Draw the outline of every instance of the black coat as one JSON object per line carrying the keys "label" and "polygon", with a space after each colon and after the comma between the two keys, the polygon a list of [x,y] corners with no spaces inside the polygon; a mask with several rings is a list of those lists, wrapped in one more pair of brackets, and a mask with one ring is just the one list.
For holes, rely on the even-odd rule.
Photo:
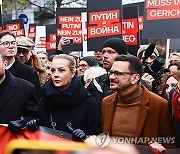
{"label": "black coat", "polygon": [[57,88],[53,85],[52,81],[50,81],[46,84],[45,89],[43,92],[43,98],[40,102],[38,108],[38,115],[40,122],[41,125],[51,128],[53,128],[51,124],[53,122],[57,123],[56,124],[55,129],[63,131],[68,133],[72,132],[68,129],[67,124],[69,122],[71,123],[73,128],[76,129],[81,129],[88,135],[96,135],[102,132],[102,125],[101,116],[96,99],[87,93],[87,91],[82,85],[79,80],[77,76],[75,76],[72,81],[69,87],[62,92],[56,89]]}
{"label": "black coat", "polygon": [[34,85],[27,81],[19,78],[14,77],[14,76],[7,72],[6,74],[6,78],[8,74],[9,76],[9,80],[7,83],[5,90],[2,95],[0,101],[0,123],[3,124],[8,124],[10,121],[15,120],[19,120],[22,115],[27,121],[36,117],[37,115],[37,101],[34,94]]}
{"label": "black coat", "polygon": [[29,66],[21,63],[18,59],[19,58],[15,58],[15,62],[14,63],[8,70],[10,73],[16,77],[24,79],[32,83],[35,87],[35,94],[37,98],[38,102],[41,96],[41,89],[39,79],[37,74],[35,70]]}

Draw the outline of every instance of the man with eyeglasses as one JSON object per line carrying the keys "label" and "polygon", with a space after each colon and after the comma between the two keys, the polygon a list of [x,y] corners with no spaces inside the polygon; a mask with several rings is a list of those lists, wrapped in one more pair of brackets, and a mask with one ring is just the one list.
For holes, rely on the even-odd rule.
{"label": "man with eyeglasses", "polygon": [[40,84],[39,81],[38,76],[35,70],[32,68],[26,65],[21,63],[16,57],[17,51],[17,44],[15,35],[11,32],[5,30],[0,33],[0,49],[4,57],[5,61],[5,62],[7,65],[6,69],[13,75],[16,77],[18,77],[26,80],[30,82],[34,85],[35,85],[35,93],[38,101],[39,101],[41,94]]}
{"label": "man with eyeglasses", "polygon": [[[107,70],[107,71],[110,70],[111,67],[113,63],[116,56],[123,55],[127,55],[128,53],[128,48],[124,40],[120,38],[109,38],[109,39],[105,41],[102,48],[103,60],[103,68]],[[102,99],[107,96],[115,92],[114,90],[110,89],[110,82],[107,74],[105,74],[96,78],[91,82],[87,88],[87,89],[98,101],[101,104]],[[141,79],[142,84],[145,85],[149,90],[150,88],[143,79],[142,81]],[[147,78],[149,77],[148,75]]]}
{"label": "man with eyeglasses", "polygon": [[[125,41],[120,38],[111,38],[107,40],[106,40],[103,45],[102,49],[103,59],[103,68],[107,70],[107,71],[110,70],[111,67],[114,61],[115,57],[119,55],[124,54],[126,55],[128,52],[128,48],[125,42]],[[113,93],[114,93],[114,91],[110,89],[110,84],[109,79],[107,73],[105,74],[100,76],[96,78],[91,82],[87,88],[87,89],[98,101],[101,104],[102,99],[107,96]]]}
{"label": "man with eyeglasses", "polygon": [[20,37],[16,37],[17,47],[17,52],[16,56],[20,61],[21,63],[28,64],[30,60],[30,58],[31,58],[33,54],[33,50],[35,46],[35,44],[30,38],[23,36],[18,36]]}
{"label": "man with eyeglasses", "polygon": [[[143,74],[143,65],[140,60],[136,57],[131,55],[121,55],[116,57],[114,62],[111,68],[108,72],[110,83],[110,88],[116,92],[106,97],[102,101],[102,106],[103,128],[103,132],[108,133],[112,136],[126,138],[134,138],[132,143],[139,144],[148,145],[148,142],[154,137],[173,137],[173,129],[167,101],[159,96],[151,92],[146,88],[140,84],[140,80]],[[164,143],[162,144],[167,148],[174,148],[174,144],[173,140],[170,144]],[[135,139],[138,139],[141,138],[141,142],[137,143]],[[145,138],[149,138],[146,141]]]}
{"label": "man with eyeglasses", "polygon": [[93,56],[88,56],[84,57],[80,60],[78,68],[79,70],[79,76],[82,84],[85,86],[84,75],[85,71],[91,67],[99,65],[97,63],[97,62],[96,58]]}

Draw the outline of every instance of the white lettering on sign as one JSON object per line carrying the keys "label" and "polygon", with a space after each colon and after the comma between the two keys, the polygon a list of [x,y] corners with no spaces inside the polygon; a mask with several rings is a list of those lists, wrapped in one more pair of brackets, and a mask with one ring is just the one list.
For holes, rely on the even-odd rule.
{"label": "white lettering on sign", "polygon": [[122,22],[123,28],[128,29],[134,28],[134,22],[123,22],[125,21]]}
{"label": "white lettering on sign", "polygon": [[62,24],[62,28],[75,29],[80,29],[81,28],[81,24]]}
{"label": "white lettering on sign", "polygon": [[13,31],[11,32],[14,33],[16,37],[17,36],[23,36],[24,34],[24,29],[19,29],[21,30]]}
{"label": "white lettering on sign", "polygon": [[72,17],[60,16],[59,18],[60,22],[74,22],[74,18]]}
{"label": "white lettering on sign", "polygon": [[172,9],[174,10],[153,10],[150,12],[150,16],[153,17],[157,17],[164,16],[162,17],[167,16],[165,17],[171,16],[171,17],[175,16],[179,16],[180,14],[180,10],[179,9],[177,10]]}
{"label": "white lettering on sign", "polygon": [[119,32],[119,30],[118,26],[113,26],[115,27],[106,27],[92,28],[91,31],[91,35],[98,35],[96,34],[100,35],[103,34],[114,33]]}
{"label": "white lettering on sign", "polygon": [[50,43],[50,48],[56,48],[56,43]]}
{"label": "white lettering on sign", "polygon": [[150,6],[157,6],[155,7],[160,6],[170,6],[171,4],[171,0],[148,0],[147,3],[148,8]]}
{"label": "white lettering on sign", "polygon": [[72,35],[82,35],[82,31],[81,30],[77,31],[78,30],[73,30],[72,33]]}
{"label": "white lettering on sign", "polygon": [[56,35],[53,35],[53,40],[56,40]]}
{"label": "white lettering on sign", "polygon": [[126,43],[130,42],[133,43],[136,39],[137,38],[133,35],[123,35],[123,39]]}
{"label": "white lettering on sign", "polygon": [[102,20],[100,21],[104,20],[113,19],[117,19],[118,17],[118,13],[116,12],[111,12],[109,13],[95,14],[91,16],[91,21],[97,21]]}
{"label": "white lettering on sign", "polygon": [[9,25],[8,28],[10,31],[14,31],[18,29],[19,27],[16,25]]}
{"label": "white lettering on sign", "polygon": [[58,30],[57,33],[58,36],[66,35],[64,36],[68,35],[71,35],[71,31],[65,30]]}
{"label": "white lettering on sign", "polygon": [[180,4],[180,0],[174,0],[174,4],[177,5],[179,5]]}

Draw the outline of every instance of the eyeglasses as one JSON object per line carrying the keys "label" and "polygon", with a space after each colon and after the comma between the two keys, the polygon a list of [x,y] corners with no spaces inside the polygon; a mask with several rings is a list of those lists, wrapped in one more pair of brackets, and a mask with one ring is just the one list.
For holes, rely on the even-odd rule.
{"label": "eyeglasses", "polygon": [[28,49],[18,48],[17,50],[17,54],[15,55],[19,56],[21,53],[25,56],[28,55],[29,51]]}
{"label": "eyeglasses", "polygon": [[110,75],[114,74],[114,76],[119,76],[127,74],[135,74],[137,73],[127,72],[114,71],[110,70],[109,72],[108,70],[108,76],[112,76]]}
{"label": "eyeglasses", "polygon": [[10,47],[10,43],[13,48],[17,46],[17,42],[15,41],[10,42],[6,41],[1,43],[0,42],[0,46],[2,44],[5,48],[9,48]]}
{"label": "eyeglasses", "polygon": [[85,68],[87,65],[83,64],[79,64],[79,67]]}

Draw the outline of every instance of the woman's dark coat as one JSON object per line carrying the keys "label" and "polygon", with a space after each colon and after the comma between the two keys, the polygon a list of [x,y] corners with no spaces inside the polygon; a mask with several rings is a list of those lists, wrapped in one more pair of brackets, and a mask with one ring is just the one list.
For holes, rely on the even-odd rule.
{"label": "woman's dark coat", "polygon": [[96,135],[102,132],[102,128],[101,115],[98,106],[98,104],[95,98],[88,94],[87,90],[84,88],[80,82],[79,78],[76,75],[72,80],[72,81],[69,87],[62,92],[59,91],[53,84],[51,80],[47,83],[43,92],[43,97],[40,102],[39,105],[38,110],[38,114],[41,126],[42,125],[51,128],[53,128],[51,124],[53,122],[57,123],[56,124],[55,129],[69,133],[71,133],[72,132],[68,129],[67,124],[69,122],[71,123],[73,128],[76,129],[81,129],[88,135]]}

